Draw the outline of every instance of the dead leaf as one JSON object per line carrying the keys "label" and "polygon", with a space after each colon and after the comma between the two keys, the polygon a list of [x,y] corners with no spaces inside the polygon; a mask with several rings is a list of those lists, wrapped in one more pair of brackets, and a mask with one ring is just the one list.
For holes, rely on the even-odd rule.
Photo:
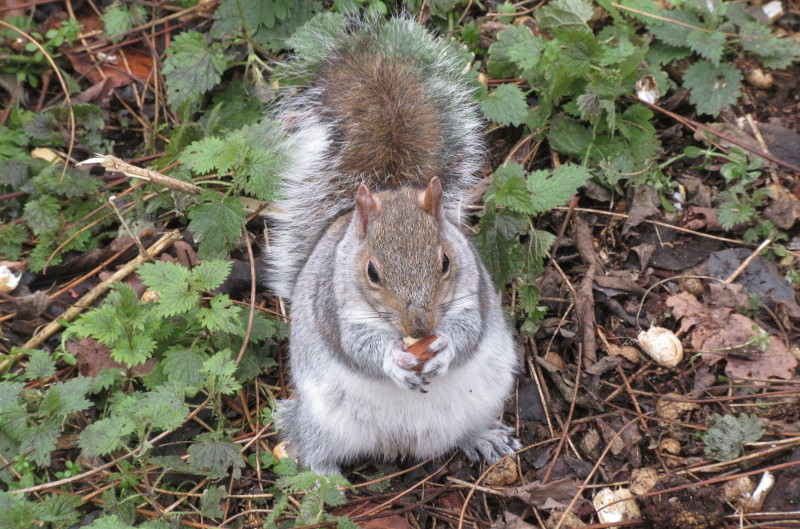
{"label": "dead leaf", "polygon": [[800,217],[800,200],[779,200],[767,207],[764,212],[764,216],[779,228],[786,230],[790,229]]}
{"label": "dead leaf", "polygon": [[722,231],[722,227],[718,219],[716,208],[696,206],[688,206],[686,215],[681,220],[681,227],[694,230],[717,231]]}
{"label": "dead leaf", "polygon": [[556,502],[565,505],[569,504],[580,489],[580,484],[577,480],[570,478],[565,478],[554,481],[542,485],[540,481],[536,481],[517,487],[507,489],[502,492],[505,497],[516,498],[536,507],[542,507],[547,500],[551,499]]}
{"label": "dead leaf", "polygon": [[455,512],[460,513],[464,504],[463,497],[457,492],[450,492],[436,498],[435,503],[438,507]]}
{"label": "dead leaf", "polygon": [[698,177],[690,175],[683,175],[678,177],[678,181],[686,188],[687,194],[687,201],[694,206],[708,208],[712,208],[712,192],[711,187],[707,185]]}
{"label": "dead leaf", "polygon": [[706,260],[711,254],[719,249],[721,243],[717,240],[700,237],[677,235],[677,231],[657,225],[652,231],[642,235],[642,241],[654,244],[655,250],[648,265],[670,271],[680,271],[697,265]]}
{"label": "dead leaf", "polygon": [[[127,366],[116,361],[111,358],[109,349],[103,344],[92,338],[83,338],[78,340],[68,341],[66,345],[69,352],[77,358],[79,371],[83,376],[96,376],[101,372],[110,369],[117,369],[128,370]],[[156,358],[151,358],[145,362],[137,365],[130,368],[130,374],[136,376],[142,376],[150,373],[156,365]]]}
{"label": "dead leaf", "polygon": [[800,134],[781,125],[779,119],[771,118],[769,123],[760,123],[759,126],[760,131],[771,153],[781,160],[796,166],[800,166]]}
{"label": "dead leaf", "polygon": [[720,145],[726,148],[733,148],[741,149],[743,148],[727,140],[713,134],[714,132],[722,134],[732,139],[736,140],[745,146],[744,153],[751,159],[756,156],[754,153],[762,152],[760,145],[756,139],[750,134],[735,124],[722,122],[723,123],[708,123],[707,127],[712,133],[707,133],[702,130],[697,130],[694,135],[695,139],[709,145],[708,137],[715,141]]}
{"label": "dead leaf", "polygon": [[[412,529],[405,517],[398,515],[391,515],[378,518],[358,521],[358,526],[363,529]],[[335,510],[331,513],[335,516],[342,516],[346,515],[353,518],[366,513],[380,506],[378,503],[365,503],[359,505],[342,507]]]}
{"label": "dead leaf", "polygon": [[736,379],[751,378],[774,378],[791,379],[798,362],[780,339],[770,335],[767,349],[762,351],[754,345],[740,347],[756,338],[757,324],[751,319],[725,307],[713,307],[705,305],[686,292],[667,297],[666,303],[674,315],[681,320],[681,328],[685,331],[691,330],[691,342],[694,349],[703,352],[703,360],[711,366],[723,358],[727,361],[725,371],[731,377]]}
{"label": "dead leaf", "polygon": [[641,185],[634,188],[634,195],[631,208],[628,212],[628,218],[625,222],[622,230],[623,235],[627,234],[631,229],[637,226],[646,218],[659,213],[660,199],[657,191],[652,187],[645,185]]}
{"label": "dead leaf", "polygon": [[708,295],[703,298],[710,304],[733,309],[737,307],[750,305],[750,300],[748,295],[745,291],[744,285],[738,284],[731,284],[716,282],[709,283],[709,290]]}
{"label": "dead leaf", "polygon": [[[774,308],[776,302],[786,304],[788,308],[794,307],[796,312],[800,314],[800,307],[796,304],[794,290],[778,270],[775,265],[762,257],[757,256],[743,271],[736,280],[736,283],[741,284],[750,292],[758,294],[762,301],[771,308]],[[744,248],[735,248],[716,252],[710,255],[707,264],[709,275],[722,279],[729,277],[751,254],[751,250]]]}
{"label": "dead leaf", "polygon": [[502,518],[498,517],[494,524],[491,527],[491,529],[537,529],[537,527],[526,522],[520,517],[509,512],[504,512]]}

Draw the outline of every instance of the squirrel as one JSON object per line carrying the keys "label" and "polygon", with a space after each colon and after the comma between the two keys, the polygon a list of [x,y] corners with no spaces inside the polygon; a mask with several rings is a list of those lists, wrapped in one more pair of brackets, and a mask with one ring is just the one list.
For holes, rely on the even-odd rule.
{"label": "squirrel", "polygon": [[[278,401],[274,416],[278,430],[300,462],[320,475],[340,473],[342,467],[370,457],[425,459],[460,447],[471,460],[495,461],[521,448],[511,429],[497,419],[512,389],[519,361],[514,341],[501,307],[500,296],[475,247],[460,229],[460,202],[479,178],[483,158],[482,122],[472,95],[474,90],[465,79],[466,51],[402,16],[386,20],[356,20],[320,36],[325,50],[311,57],[297,57],[288,65],[310,82],[281,100],[273,114],[286,138],[282,147],[286,159],[272,221],[267,260],[270,288],[290,303],[289,374],[294,387],[294,399]],[[409,351],[402,337],[419,339],[435,335],[424,362]]]}

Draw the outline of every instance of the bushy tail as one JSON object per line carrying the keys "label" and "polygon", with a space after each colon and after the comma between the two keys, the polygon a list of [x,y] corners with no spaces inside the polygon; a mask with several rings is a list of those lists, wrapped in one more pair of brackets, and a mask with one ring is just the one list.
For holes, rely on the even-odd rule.
{"label": "bushy tail", "polygon": [[329,13],[314,18],[290,40],[298,55],[281,69],[278,79],[284,85],[301,80],[308,85],[287,94],[274,112],[286,135],[287,162],[279,188],[270,240],[268,282],[275,293],[291,301],[295,280],[319,239],[336,218],[352,209],[357,186],[365,182],[373,191],[410,185],[424,187],[434,175],[442,179],[445,206],[454,212],[465,191],[477,181],[483,151],[482,126],[472,95],[473,88],[462,78],[471,55],[454,42],[434,36],[408,18],[381,20],[348,19]]}

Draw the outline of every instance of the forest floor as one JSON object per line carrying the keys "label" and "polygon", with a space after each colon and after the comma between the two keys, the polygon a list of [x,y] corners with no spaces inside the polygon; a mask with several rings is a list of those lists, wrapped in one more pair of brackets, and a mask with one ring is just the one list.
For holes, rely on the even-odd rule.
{"label": "forest floor", "polygon": [[[520,372],[503,419],[516,430],[524,449],[492,465],[471,463],[460,450],[429,461],[366,462],[343,473],[349,485],[307,474],[280,451],[271,418],[274,401],[291,396],[286,357],[287,307],[266,290],[263,258],[274,156],[257,139],[271,130],[261,120],[276,92],[269,76],[287,49],[304,50],[303,23],[335,24],[346,3],[377,11],[397,9],[390,1],[126,1],[0,1],[0,320],[0,528],[330,527],[411,528],[800,528],[800,222],[800,4],[786,1],[772,21],[777,4],[702,2],[518,2],[405,2],[424,24],[456,38],[474,54],[473,71],[487,125],[487,165],[469,224],[503,293],[520,351]],[[497,181],[519,180],[526,205],[534,178],[556,178],[577,166],[590,178],[570,199],[551,199],[555,207],[514,206]],[[97,153],[117,157],[78,166]],[[497,198],[480,200],[488,188]]]}

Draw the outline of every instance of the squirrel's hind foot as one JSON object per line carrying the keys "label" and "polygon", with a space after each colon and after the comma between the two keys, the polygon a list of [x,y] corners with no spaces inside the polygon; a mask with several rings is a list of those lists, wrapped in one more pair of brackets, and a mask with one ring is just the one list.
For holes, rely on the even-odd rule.
{"label": "squirrel's hind foot", "polygon": [[478,462],[481,456],[489,463],[493,463],[502,458],[522,448],[520,441],[513,436],[513,429],[499,421],[495,421],[489,428],[462,442],[460,446],[470,460]]}

